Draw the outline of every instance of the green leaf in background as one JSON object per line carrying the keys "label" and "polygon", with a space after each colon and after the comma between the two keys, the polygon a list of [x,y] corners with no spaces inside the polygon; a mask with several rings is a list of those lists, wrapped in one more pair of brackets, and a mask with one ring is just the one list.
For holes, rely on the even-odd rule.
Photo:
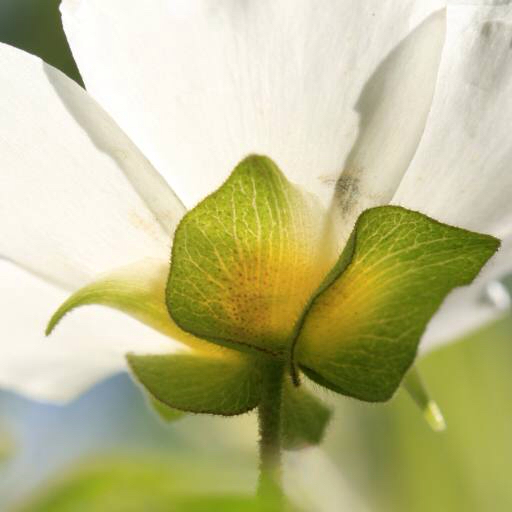
{"label": "green leaf in background", "polygon": [[355,226],[351,241],[310,307],[295,345],[294,357],[306,374],[315,381],[337,392],[367,401],[385,401],[392,396],[415,357],[418,343],[427,323],[453,288],[470,283],[499,246],[497,239],[439,223],[422,214],[394,206],[372,208],[362,213]]}
{"label": "green leaf in background", "polygon": [[146,355],[142,356],[130,354],[127,356],[128,362],[136,378],[155,399],[172,408],[187,412],[226,415],[237,415],[253,409],[259,403],[260,391],[259,381],[260,376],[256,358],[228,349],[213,346],[211,351],[161,355]]}
{"label": "green leaf in background", "polygon": [[348,420],[336,422],[336,435],[329,436],[325,448],[340,468],[350,468],[351,482],[365,497],[367,507],[363,510],[375,512],[508,512],[512,510],[511,468],[512,454],[512,439],[510,432],[512,421],[511,381],[512,357],[512,316],[509,312],[498,322],[434,351],[419,359],[417,366],[443,411],[448,428],[440,434],[434,434],[424,421],[420,421],[407,393],[401,389],[392,400],[381,408],[342,397],[337,398],[337,415]]}
{"label": "green leaf in background", "polygon": [[62,26],[59,9],[61,0],[46,0],[42,2],[38,0],[0,0],[0,41],[9,44],[41,57],[44,61],[58,68],[71,78],[83,86],[80,75],[69,48]]}
{"label": "green leaf in background", "polygon": [[0,424],[0,464],[6,461],[12,457],[16,452],[16,443],[10,430],[9,430],[4,426]]}
{"label": "green leaf in background", "polygon": [[304,386],[297,387],[293,385],[289,376],[288,376],[283,392],[282,429],[283,443],[283,447],[288,450],[294,450],[320,444],[323,438],[332,413],[331,409],[327,406],[310,392],[304,389]]}
{"label": "green leaf in background", "polygon": [[167,302],[170,314],[181,328],[197,336],[233,347],[257,349],[275,354],[284,353],[293,332],[294,326],[310,296],[332,264],[329,248],[324,243],[324,212],[313,199],[288,182],[282,173],[270,159],[260,156],[250,156],[240,163],[223,186],[204,200],[183,218],[175,234],[170,275],[167,290]]}
{"label": "green leaf in background", "polygon": [[[129,459],[106,460],[74,470],[70,474],[56,483],[26,504],[19,508],[18,512],[209,512],[217,511],[228,512],[272,512],[273,509],[249,496],[239,495],[210,494],[204,495],[199,491],[193,494],[185,492],[181,489],[184,476],[166,466],[146,461],[133,461]],[[188,480],[207,479],[207,472],[196,467],[189,475]]]}

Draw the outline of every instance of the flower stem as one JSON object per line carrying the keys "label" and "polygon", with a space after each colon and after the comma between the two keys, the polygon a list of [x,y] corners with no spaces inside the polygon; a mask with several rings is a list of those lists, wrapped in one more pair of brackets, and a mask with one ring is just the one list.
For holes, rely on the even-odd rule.
{"label": "flower stem", "polygon": [[282,503],[283,499],[281,467],[281,416],[282,394],[285,367],[283,361],[268,360],[264,363],[262,375],[262,396],[258,411],[260,439],[260,474],[258,488],[258,496],[265,501],[276,503]]}

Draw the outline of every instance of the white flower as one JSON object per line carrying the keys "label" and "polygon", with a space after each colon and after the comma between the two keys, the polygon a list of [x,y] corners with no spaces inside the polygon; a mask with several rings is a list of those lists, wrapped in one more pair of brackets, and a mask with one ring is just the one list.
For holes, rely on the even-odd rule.
{"label": "white flower", "polygon": [[52,67],[19,50],[0,44],[0,253],[5,259],[0,262],[0,385],[39,399],[67,400],[101,378],[125,368],[124,355],[127,351],[150,353],[170,350],[170,339],[117,312],[99,308],[76,312],[45,342],[44,327],[53,310],[74,290],[105,272],[149,257],[167,262],[174,227],[188,208],[222,183],[237,162],[249,153],[256,152],[271,156],[291,180],[315,193],[340,216],[340,228],[346,236],[359,212],[368,207],[391,202],[421,211],[441,221],[503,238],[503,248],[473,286],[453,292],[431,324],[422,344],[448,339],[499,314],[479,299],[486,283],[512,269],[512,139],[509,132],[512,113],[512,6],[454,5],[444,11],[444,2],[435,0],[157,0],[63,0],[62,9],[64,27],[88,93]]}

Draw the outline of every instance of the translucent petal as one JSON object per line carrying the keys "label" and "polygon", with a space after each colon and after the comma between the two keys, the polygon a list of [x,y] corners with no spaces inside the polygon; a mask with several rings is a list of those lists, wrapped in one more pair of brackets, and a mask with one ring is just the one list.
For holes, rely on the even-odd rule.
{"label": "translucent petal", "polygon": [[[373,205],[391,198],[375,194],[375,178],[389,196],[417,144],[431,99],[444,32],[443,15],[433,16],[418,32],[417,27],[445,2],[438,0],[367,0],[363,3],[350,0],[216,0],[154,0],[150,2],[115,0],[65,0],[61,6],[65,31],[87,87],[136,142],[189,207],[220,186],[236,163],[250,153],[266,154],[276,161],[288,178],[328,201],[359,130],[361,136],[351,157],[350,181],[359,183],[356,196],[371,197]],[[386,157],[377,166],[376,158],[380,152]]]}
{"label": "translucent petal", "polygon": [[455,6],[448,9],[447,39],[439,72],[439,77],[432,108],[420,146],[392,202],[425,213],[443,222],[502,237],[512,233],[512,142],[510,127],[512,115],[512,4],[496,7]]}
{"label": "translucent petal", "polygon": [[512,248],[511,244],[512,224],[512,139],[510,135],[510,120],[512,116],[512,4],[493,7],[459,5],[448,8],[447,42],[444,49],[432,108],[420,146],[392,202],[423,212],[439,220],[481,232],[490,233],[504,239],[503,246],[472,286],[453,292],[433,319],[420,346],[423,351],[453,339],[498,317],[503,312],[483,299],[486,287],[494,280],[512,271]]}
{"label": "translucent petal", "polygon": [[126,369],[125,354],[130,351],[142,354],[157,354],[178,350],[178,345],[168,338],[119,312],[94,306],[75,313],[63,322],[49,339],[44,336],[45,327],[52,313],[67,298],[67,293],[33,276],[10,263],[0,260],[0,281],[1,285],[0,302],[1,319],[0,324],[0,387],[14,390],[32,398],[45,401],[60,402],[70,400],[103,378]]}
{"label": "translucent petal", "polygon": [[99,273],[148,257],[168,259],[171,235],[184,209],[174,194],[145,158],[103,110],[75,83],[39,59],[17,49],[0,44],[0,65],[2,69],[0,84],[0,152],[2,164],[0,175],[0,254],[32,271],[69,288],[80,286]]}

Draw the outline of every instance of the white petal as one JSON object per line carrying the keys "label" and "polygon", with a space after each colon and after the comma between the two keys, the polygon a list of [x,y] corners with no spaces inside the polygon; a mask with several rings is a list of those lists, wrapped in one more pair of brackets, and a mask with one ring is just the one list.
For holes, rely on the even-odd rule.
{"label": "white petal", "polygon": [[505,309],[502,304],[497,304],[488,296],[490,284],[512,272],[512,235],[502,242],[502,246],[497,254],[493,257],[473,284],[468,287],[459,288],[450,294],[430,323],[420,344],[420,352],[425,353],[436,347],[454,340],[485,324],[511,313],[510,309]]}
{"label": "white petal", "polygon": [[491,6],[494,5],[504,5],[509,4],[512,0],[450,0],[450,5],[459,5],[457,4],[466,5]]}
{"label": "white petal", "polygon": [[[387,76],[388,61],[368,86],[367,80],[390,51],[444,1],[368,0],[361,2],[350,0],[244,0],[155,0],[151,2],[115,0],[64,0],[62,8],[64,28],[88,89],[113,116],[163,174],[187,205],[192,205],[219,186],[238,161],[249,153],[268,154],[290,178],[328,201],[358,131],[358,116],[354,108],[361,111],[365,149],[360,164],[375,165],[377,140],[386,155],[386,165],[408,163],[419,136],[430,100],[440,46],[444,35],[443,23],[431,23],[432,38],[423,37],[399,58],[391,77]],[[376,174],[374,167],[361,187],[367,186]],[[359,101],[359,96],[365,84],[370,88]],[[396,123],[381,129],[390,119]],[[380,98],[379,89],[385,90],[385,98]],[[380,184],[388,179],[379,173]],[[398,74],[406,79],[398,82]]]}
{"label": "white petal", "polygon": [[77,85],[61,73],[37,58],[6,45],[0,45],[0,162],[0,254],[35,272],[63,285],[74,288],[89,280],[96,274],[147,257],[167,257],[171,234],[184,208],[161,177],[102,109]]}
{"label": "white petal", "polygon": [[352,149],[346,160],[344,170],[337,183],[333,209],[341,243],[347,239],[359,214],[367,208],[388,203],[392,198],[414,155],[422,135],[431,105],[445,34],[445,10],[435,13],[397,45],[375,71],[366,83],[356,104],[360,117],[359,133]]}
{"label": "white petal", "polygon": [[110,375],[127,369],[124,356],[129,351],[143,354],[168,352],[178,347],[173,341],[125,315],[106,308],[91,306],[78,311],[66,318],[51,337],[45,339],[44,330],[49,318],[59,305],[66,299],[68,294],[7,262],[0,260],[0,309],[1,313],[0,328],[0,387],[14,390],[31,398],[45,401],[60,402],[70,400],[98,381]]}
{"label": "white petal", "polygon": [[422,212],[444,222],[502,237],[512,232],[512,143],[511,130],[512,108],[512,5],[496,7],[457,6],[449,8],[447,36],[431,113],[428,120],[423,138],[411,166],[392,201]]}

